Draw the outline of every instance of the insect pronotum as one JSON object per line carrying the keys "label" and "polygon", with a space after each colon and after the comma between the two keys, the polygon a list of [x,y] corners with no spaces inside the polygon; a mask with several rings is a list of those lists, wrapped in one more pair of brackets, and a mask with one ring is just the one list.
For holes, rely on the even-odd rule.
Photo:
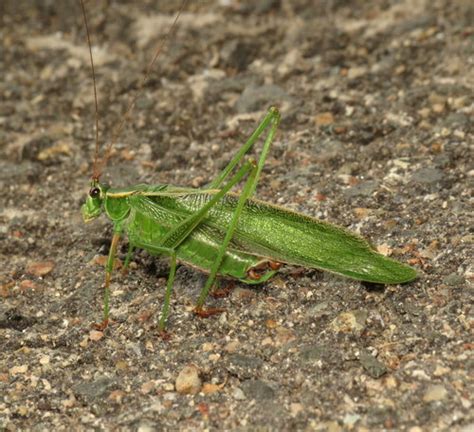
{"label": "insect pronotum", "polygon": [[[166,40],[170,36],[185,5],[184,1],[169,31],[158,48],[137,92],[99,164],[98,108],[93,58],[85,8],[81,1],[90,55],[96,112],[94,165],[90,189],[82,210],[83,219],[87,222],[105,213],[113,222],[114,232],[106,266],[103,320],[101,327],[106,327],[109,320],[110,282],[119,239],[124,234],[128,236],[129,248],[124,264],[127,269],[135,248],[143,248],[153,255],[162,255],[170,257],[170,269],[158,328],[163,332],[167,321],[177,262],[188,264],[209,274],[197,300],[195,309],[196,313],[205,316],[213,312],[204,310],[203,306],[217,276],[230,277],[247,284],[263,283],[271,278],[283,263],[328,271],[358,280],[386,284],[396,284],[408,282],[416,278],[417,274],[413,268],[380,254],[362,237],[330,223],[253,198],[254,193],[279,123],[280,115],[277,108],[272,107],[252,134],[227,165],[208,186],[199,189],[162,184],[149,185],[141,184],[115,189],[99,182],[101,171],[105,166],[115,140],[134,105]],[[264,142],[257,162],[246,155],[261,138]],[[237,184],[243,184],[240,194],[231,191]]]}

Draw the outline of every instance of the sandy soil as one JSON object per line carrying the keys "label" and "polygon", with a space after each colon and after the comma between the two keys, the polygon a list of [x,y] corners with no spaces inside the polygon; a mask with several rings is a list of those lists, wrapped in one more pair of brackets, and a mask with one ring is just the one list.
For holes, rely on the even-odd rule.
{"label": "sandy soil", "polygon": [[[421,278],[403,286],[374,287],[318,271],[287,267],[268,284],[253,287],[237,284],[226,298],[207,300],[210,306],[226,308],[222,315],[200,320],[191,313],[205,276],[185,266],[179,267],[169,323],[170,340],[161,339],[157,327],[168,267],[167,262],[138,251],[128,277],[114,276],[112,306],[113,324],[104,333],[90,329],[101,317],[103,261],[110,244],[112,225],[105,217],[85,226],[79,211],[89,189],[94,143],[94,114],[89,61],[80,9],[76,2],[2,1],[0,76],[0,260],[0,430],[321,430],[334,432],[343,430],[472,431],[473,355],[472,322],[472,212],[473,3],[468,0],[360,1],[332,0],[198,1],[188,6],[119,139],[102,179],[116,186],[163,183],[200,187],[213,179],[249,135],[270,105],[279,106],[284,117],[257,191],[258,197],[352,229],[372,241],[380,251],[417,268]],[[180,5],[174,1],[158,8],[151,2],[87,2],[99,92],[101,142],[108,142],[150,59]],[[124,239],[119,253],[122,260],[128,243]]]}

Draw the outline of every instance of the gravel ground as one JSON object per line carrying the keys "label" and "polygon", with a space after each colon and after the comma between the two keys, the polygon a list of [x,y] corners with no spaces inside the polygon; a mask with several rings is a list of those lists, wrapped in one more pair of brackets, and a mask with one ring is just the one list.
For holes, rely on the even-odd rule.
{"label": "gravel ground", "polygon": [[[200,1],[189,4],[123,132],[102,178],[117,187],[141,182],[201,186],[212,180],[255,127],[271,104],[281,108],[283,119],[257,191],[257,197],[342,225],[370,239],[382,252],[419,269],[419,280],[400,286],[370,286],[322,272],[288,267],[266,285],[253,287],[237,284],[226,298],[208,300],[208,305],[225,308],[221,315],[199,320],[191,311],[205,276],[183,265],[178,271],[169,324],[170,340],[162,340],[157,329],[168,263],[138,251],[128,277],[114,276],[112,304],[113,324],[103,333],[90,328],[100,318],[104,260],[113,230],[105,216],[85,226],[79,210],[89,188],[94,143],[92,85],[80,8],[76,2],[6,0],[0,6],[3,18],[0,93],[0,256],[3,263],[0,270],[0,430],[316,430],[336,432],[342,430],[473,431],[472,255],[472,141],[474,5],[471,0],[329,0]],[[107,141],[141,79],[156,46],[178,9],[177,0],[158,7],[148,1],[94,1],[87,4],[96,62],[102,138]],[[123,240],[120,256],[127,250]]]}

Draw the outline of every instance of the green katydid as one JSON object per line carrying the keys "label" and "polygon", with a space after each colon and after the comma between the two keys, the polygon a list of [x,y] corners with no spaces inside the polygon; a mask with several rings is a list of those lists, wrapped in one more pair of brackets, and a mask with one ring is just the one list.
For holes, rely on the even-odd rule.
{"label": "green katydid", "polygon": [[[91,188],[81,212],[86,223],[104,213],[113,221],[114,233],[106,266],[103,327],[107,325],[109,318],[110,282],[119,239],[125,232],[129,242],[129,249],[124,264],[127,269],[135,248],[143,248],[153,255],[162,255],[170,257],[170,267],[159,325],[160,330],[164,330],[168,316],[177,262],[189,265],[209,274],[196,303],[196,312],[205,316],[203,306],[217,276],[232,278],[247,284],[263,283],[271,278],[283,263],[328,271],[358,280],[384,284],[396,284],[408,282],[416,278],[417,274],[413,268],[380,254],[362,237],[330,223],[253,198],[256,187],[280,120],[279,111],[273,106],[253,133],[215,180],[205,187],[197,189],[167,185],[150,185],[142,184],[121,188],[111,188],[99,181],[100,171],[97,167],[98,140],[97,127],[97,100],[96,95],[96,153]],[[264,143],[257,162],[245,156],[262,137]],[[160,50],[160,46],[142,82],[141,91]],[[244,183],[240,194],[231,191],[239,183]],[[95,91],[95,76],[92,54],[90,49],[91,65]],[[82,4],[89,46],[90,42],[85,11]],[[129,106],[128,115],[138,95]],[[178,13],[171,30],[179,18]]]}

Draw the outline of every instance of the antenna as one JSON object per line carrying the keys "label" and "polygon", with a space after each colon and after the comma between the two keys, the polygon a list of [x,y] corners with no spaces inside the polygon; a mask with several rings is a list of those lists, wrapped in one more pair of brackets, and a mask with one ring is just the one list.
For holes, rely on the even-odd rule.
{"label": "antenna", "polygon": [[87,17],[85,8],[84,4],[84,0],[80,0],[81,7],[83,15],[86,32],[89,51],[93,83],[93,89],[95,108],[95,146],[93,168],[93,173],[92,177],[95,182],[99,180],[100,173],[98,170],[99,144],[99,121],[98,102],[96,80],[95,70],[92,52],[91,44],[90,35]]}
{"label": "antenna", "polygon": [[160,42],[151,61],[148,66],[145,73],[135,94],[129,104],[120,122],[113,132],[111,141],[106,147],[102,161],[99,164],[98,157],[99,150],[98,117],[98,108],[96,82],[89,32],[84,4],[84,0],[80,0],[84,18],[91,61],[91,65],[94,85],[94,94],[96,110],[96,144],[93,173],[92,177],[93,181],[98,181],[102,171],[111,155],[111,152],[127,121],[138,99],[143,93],[145,85],[152,71],[154,65],[166,44],[175,30],[178,21],[189,0],[183,0],[174,20],[171,26]]}

